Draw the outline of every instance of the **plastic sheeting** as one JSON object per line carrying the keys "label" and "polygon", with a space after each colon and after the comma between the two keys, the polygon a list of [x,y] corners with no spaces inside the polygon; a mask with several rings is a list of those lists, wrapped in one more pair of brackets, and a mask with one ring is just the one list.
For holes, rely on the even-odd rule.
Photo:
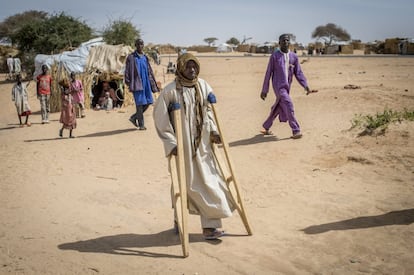
{"label": "plastic sheeting", "polygon": [[38,54],[35,58],[35,67],[34,78],[36,79],[37,76],[42,73],[41,69],[42,65],[47,65],[50,70],[52,65],[56,63],[60,66],[64,66],[65,70],[69,72],[81,73],[85,71],[90,50],[94,47],[105,44],[102,37],[100,37],[88,41],[83,43],[77,48],[71,51],[65,51],[59,54],[51,55]]}

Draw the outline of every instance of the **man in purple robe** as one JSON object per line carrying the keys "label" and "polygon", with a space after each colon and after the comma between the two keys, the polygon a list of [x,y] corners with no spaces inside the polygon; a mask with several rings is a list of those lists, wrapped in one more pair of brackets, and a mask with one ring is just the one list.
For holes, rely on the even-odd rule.
{"label": "man in purple robe", "polygon": [[261,132],[266,135],[270,135],[273,133],[269,130],[277,116],[279,116],[279,121],[284,122],[288,121],[293,133],[292,138],[297,139],[302,137],[299,125],[294,114],[294,109],[291,97],[289,96],[293,75],[308,94],[316,91],[312,91],[308,86],[306,78],[301,70],[297,55],[289,50],[290,40],[290,34],[282,34],[279,38],[279,43],[280,49],[276,50],[271,56],[268,65],[260,97],[265,100],[269,90],[269,82],[272,78],[272,85],[276,96],[276,100],[274,104],[271,108],[270,114],[263,124],[263,129]]}

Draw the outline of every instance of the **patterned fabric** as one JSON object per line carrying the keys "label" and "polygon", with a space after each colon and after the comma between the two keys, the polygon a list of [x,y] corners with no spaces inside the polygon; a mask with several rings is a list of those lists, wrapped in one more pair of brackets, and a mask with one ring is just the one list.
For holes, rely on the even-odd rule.
{"label": "patterned fabric", "polygon": [[[200,70],[200,63],[196,57],[189,53],[186,53],[179,56],[177,60],[176,80],[177,90],[182,90],[182,87],[195,87],[195,94],[196,116],[196,130],[197,132],[194,141],[194,152],[198,149],[201,139],[201,135],[203,124],[203,111],[202,104],[201,93],[198,81],[198,74]],[[186,68],[186,66],[189,61],[194,61],[197,66],[197,76],[193,79],[189,79],[184,76],[184,72]]]}
{"label": "patterned fabric", "polygon": [[72,80],[70,83],[70,90],[73,96],[73,102],[76,104],[80,103],[83,104],[84,102],[84,94],[82,82],[80,80],[76,79],[77,80]]}
{"label": "patterned fabric", "polygon": [[70,92],[69,88],[61,88],[63,89],[61,95],[61,113],[59,121],[63,124],[63,128],[71,130],[76,128],[77,125],[76,118],[75,106],[73,104],[73,97],[71,92]]}
{"label": "patterned fabric", "polygon": [[38,90],[38,95],[50,95],[51,93],[51,91],[52,79],[50,75],[42,75],[44,74],[37,76]]}

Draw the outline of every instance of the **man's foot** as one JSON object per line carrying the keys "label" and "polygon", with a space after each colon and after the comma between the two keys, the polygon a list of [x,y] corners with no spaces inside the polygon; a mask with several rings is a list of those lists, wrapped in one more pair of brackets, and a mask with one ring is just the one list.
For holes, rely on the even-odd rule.
{"label": "man's foot", "polygon": [[75,138],[75,136],[71,135],[70,134],[69,138]]}
{"label": "man's foot", "polygon": [[144,126],[137,128],[140,130],[146,130],[148,129]]}
{"label": "man's foot", "polygon": [[20,129],[21,128],[24,127],[24,124],[19,124]]}
{"label": "man's foot", "polygon": [[215,228],[203,228],[203,235],[206,241],[207,240],[216,240],[225,235],[225,232],[221,230],[219,230]]}
{"label": "man's foot", "polygon": [[138,127],[137,120],[132,118],[133,117],[129,118],[129,121],[136,127]]}
{"label": "man's foot", "polygon": [[32,123],[28,122],[27,121],[26,126],[30,127],[32,125],[30,124]]}
{"label": "man's foot", "polygon": [[295,133],[290,137],[293,139],[298,139],[302,138],[302,134],[299,132]]}
{"label": "man's foot", "polygon": [[63,137],[63,129],[60,129],[59,132],[59,136],[62,137]]}
{"label": "man's foot", "polygon": [[264,135],[273,135],[273,132],[268,129],[262,129],[260,132]]}

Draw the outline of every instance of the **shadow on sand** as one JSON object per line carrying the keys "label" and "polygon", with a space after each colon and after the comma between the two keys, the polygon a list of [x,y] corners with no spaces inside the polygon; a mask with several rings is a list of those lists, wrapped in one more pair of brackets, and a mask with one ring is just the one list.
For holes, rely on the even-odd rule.
{"label": "shadow on sand", "polygon": [[[22,128],[21,126],[20,128],[20,124],[16,123],[9,123],[7,127],[0,128],[0,131],[4,130],[17,129]],[[42,123],[32,122],[28,121],[30,122],[32,126],[38,124],[40,125]],[[22,120],[23,124],[25,120],[25,119],[24,117]],[[26,128],[29,126],[24,125],[23,128]]]}
{"label": "shadow on sand", "polygon": [[395,211],[389,212],[381,215],[373,216],[369,216],[359,217],[351,219],[335,222],[323,224],[310,226],[301,230],[308,234],[319,234],[334,230],[341,230],[360,229],[383,226],[394,225],[408,225],[414,222],[414,209],[404,209],[406,210]]}
{"label": "shadow on sand", "polygon": [[289,140],[292,138],[284,138],[280,139],[276,136],[272,135],[264,136],[263,134],[259,134],[250,138],[232,142],[229,143],[229,146],[233,147],[234,146],[240,146],[256,144],[260,143],[271,142],[287,140]]}
{"label": "shadow on sand", "polygon": [[[131,129],[125,129],[106,131],[88,134],[80,136],[76,136],[76,138],[82,138],[99,137],[108,136],[126,133],[128,132],[137,131],[136,127]],[[54,137],[56,138],[38,139],[24,140],[24,142],[30,142],[47,141],[63,139],[67,139],[64,137]]]}
{"label": "shadow on sand", "polygon": [[[57,247],[62,250],[75,250],[80,252],[95,253],[105,253],[119,255],[139,256],[148,257],[160,258],[164,257],[169,258],[182,258],[181,251],[181,244],[178,234],[177,236],[172,229],[153,234],[147,234],[143,235],[137,234],[122,234],[110,236],[106,236],[93,239],[61,244]],[[139,248],[162,247],[167,247],[170,246],[177,246],[177,255],[172,255],[147,251],[143,250]],[[201,234],[189,234],[189,242],[204,242],[215,245],[221,243],[221,240],[210,241],[206,242]]]}

